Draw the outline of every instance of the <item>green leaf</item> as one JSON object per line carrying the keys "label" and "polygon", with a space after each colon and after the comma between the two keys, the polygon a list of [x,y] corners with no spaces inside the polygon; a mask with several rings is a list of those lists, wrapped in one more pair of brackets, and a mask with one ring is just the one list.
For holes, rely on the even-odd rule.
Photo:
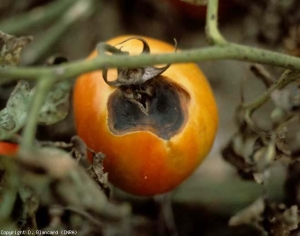
{"label": "green leaf", "polygon": [[0,111],[0,139],[5,139],[10,137],[20,129],[24,125],[28,110],[30,99],[32,92],[30,91],[28,82],[24,81],[20,81],[15,88],[11,94],[6,106],[4,109]]}
{"label": "green leaf", "polygon": [[[25,124],[29,108],[30,102],[35,91],[35,87],[30,91],[29,85],[27,81],[20,81],[12,92],[5,108],[0,111],[0,140],[7,139],[11,137],[21,129]],[[71,83],[66,81],[57,84],[53,88],[48,94],[45,102],[40,111],[38,122],[41,124],[50,125],[55,123],[63,119],[67,116],[69,109],[69,97],[70,93]]]}

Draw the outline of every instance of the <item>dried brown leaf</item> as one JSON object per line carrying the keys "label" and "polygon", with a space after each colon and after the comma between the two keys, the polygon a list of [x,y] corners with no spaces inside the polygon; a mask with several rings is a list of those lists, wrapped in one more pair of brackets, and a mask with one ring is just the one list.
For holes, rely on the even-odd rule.
{"label": "dried brown leaf", "polygon": [[99,185],[105,192],[108,197],[110,193],[110,191],[108,181],[108,173],[106,172],[104,172],[103,161],[105,157],[106,156],[102,153],[95,153],[93,159],[92,168],[89,169],[89,172],[92,178],[96,180],[96,181]]}
{"label": "dried brown leaf", "polygon": [[14,65],[18,65],[20,60],[20,56],[23,49],[23,48],[33,40],[33,36],[28,36],[16,37],[5,33],[0,31],[0,66]]}
{"label": "dried brown leaf", "polygon": [[39,198],[43,205],[50,205],[55,204],[71,206],[94,214],[106,220],[120,220],[129,215],[131,210],[127,204],[117,205],[110,203],[104,193],[100,190],[99,186],[95,183],[81,166],[67,153],[59,149],[53,148],[42,148],[37,150],[28,152],[22,151],[20,152],[20,156],[16,160],[19,167],[19,176],[23,184],[32,190]]}
{"label": "dried brown leaf", "polygon": [[290,207],[287,207],[287,206],[283,204],[279,204],[269,203],[266,207],[266,213],[265,211],[266,217],[265,228],[269,235],[274,236],[289,236],[291,232],[292,231],[298,228],[298,225],[300,221],[299,219],[298,206],[294,205]]}

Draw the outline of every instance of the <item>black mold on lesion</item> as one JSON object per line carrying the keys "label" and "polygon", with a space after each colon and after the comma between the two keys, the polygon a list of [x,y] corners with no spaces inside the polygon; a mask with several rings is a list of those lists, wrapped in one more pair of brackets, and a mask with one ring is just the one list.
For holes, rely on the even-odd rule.
{"label": "black mold on lesion", "polygon": [[190,98],[189,94],[185,90],[175,83],[162,76],[158,76],[140,85],[121,87],[114,92],[110,97],[108,101],[108,122],[111,132],[117,135],[120,135],[130,131],[141,131],[146,130],[152,132],[161,138],[167,140],[169,139],[180,131],[186,122],[188,115],[187,110]]}

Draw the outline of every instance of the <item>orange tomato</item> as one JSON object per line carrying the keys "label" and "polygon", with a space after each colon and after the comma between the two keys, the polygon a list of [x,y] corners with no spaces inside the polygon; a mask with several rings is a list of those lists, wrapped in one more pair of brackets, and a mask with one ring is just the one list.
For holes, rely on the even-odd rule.
{"label": "orange tomato", "polygon": [[[0,141],[0,156],[3,155],[12,155],[16,154],[16,153],[18,150],[18,145],[14,143],[4,142],[5,141]],[[0,195],[0,202],[2,201],[2,197]]]}
{"label": "orange tomato", "polygon": [[[73,100],[75,123],[78,134],[86,143],[89,147],[98,152],[103,152],[106,156],[103,165],[108,174],[109,181],[116,186],[130,193],[138,195],[153,195],[169,191],[176,187],[194,171],[211,149],[217,129],[218,117],[215,100],[208,82],[201,70],[193,63],[185,63],[181,64],[173,64],[160,75],[152,80],[146,82],[138,87],[146,87],[150,85],[149,89],[140,94],[140,97],[146,96],[144,107],[148,107],[148,111],[141,111],[133,100],[127,101],[126,93],[131,89],[126,88],[110,86],[104,81],[102,71],[95,71],[82,75],[77,79],[74,89],[74,96]],[[151,53],[159,53],[174,52],[174,46],[152,38],[142,37],[150,45]],[[142,50],[143,46],[139,40],[134,39],[122,43],[119,47],[133,55],[139,54]],[[132,36],[119,36],[106,42],[114,46]],[[116,77],[116,69],[108,72],[107,81],[113,81]],[[94,58],[98,54],[94,51],[89,58]]]}
{"label": "orange tomato", "polygon": [[13,143],[5,142],[0,142],[0,156],[1,154],[4,155],[12,155],[16,153],[18,149],[18,145]]}

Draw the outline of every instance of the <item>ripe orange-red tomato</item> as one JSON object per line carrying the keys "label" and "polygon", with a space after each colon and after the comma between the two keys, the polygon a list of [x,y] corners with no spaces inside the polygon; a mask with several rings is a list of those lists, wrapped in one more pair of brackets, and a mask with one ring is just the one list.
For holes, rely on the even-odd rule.
{"label": "ripe orange-red tomato", "polygon": [[[74,89],[74,98],[73,103],[76,128],[79,136],[84,140],[89,147],[98,152],[103,152],[106,156],[104,160],[104,167],[108,174],[109,181],[116,186],[130,193],[138,195],[154,195],[171,190],[177,186],[194,171],[211,149],[217,129],[218,117],[215,100],[208,82],[201,70],[193,63],[184,63],[182,64],[173,64],[160,75],[138,87],[149,86],[143,93],[139,94],[140,98],[145,96],[143,107],[135,101],[129,100],[126,92],[130,92],[130,88],[124,89],[117,87],[109,86],[103,79],[103,71],[96,71],[81,75],[77,80]],[[152,53],[159,53],[174,52],[174,46],[152,38],[142,37],[148,43]],[[128,51],[132,55],[138,54],[142,51],[143,45],[138,39],[133,39],[119,45],[123,51]],[[119,36],[106,42],[113,46],[133,36]],[[116,79],[116,70],[110,70],[107,77],[108,82]],[[89,58],[95,57],[97,53],[93,52]]]}
{"label": "ripe orange-red tomato", "polygon": [[[3,141],[2,143],[0,140],[0,155],[12,155],[16,154],[16,153],[18,150],[18,145],[13,143],[5,142]],[[2,201],[2,197],[0,195],[0,202]]]}
{"label": "ripe orange-red tomato", "polygon": [[0,156],[1,154],[4,155],[12,155],[16,153],[18,149],[18,145],[13,143],[5,142],[0,142]]}
{"label": "ripe orange-red tomato", "polygon": [[[197,20],[203,20],[203,22],[206,18],[207,5],[197,5],[181,0],[167,0],[172,7],[179,13],[190,18]],[[228,14],[230,10],[233,5],[232,0],[219,0],[219,15],[220,17],[228,15]]]}

